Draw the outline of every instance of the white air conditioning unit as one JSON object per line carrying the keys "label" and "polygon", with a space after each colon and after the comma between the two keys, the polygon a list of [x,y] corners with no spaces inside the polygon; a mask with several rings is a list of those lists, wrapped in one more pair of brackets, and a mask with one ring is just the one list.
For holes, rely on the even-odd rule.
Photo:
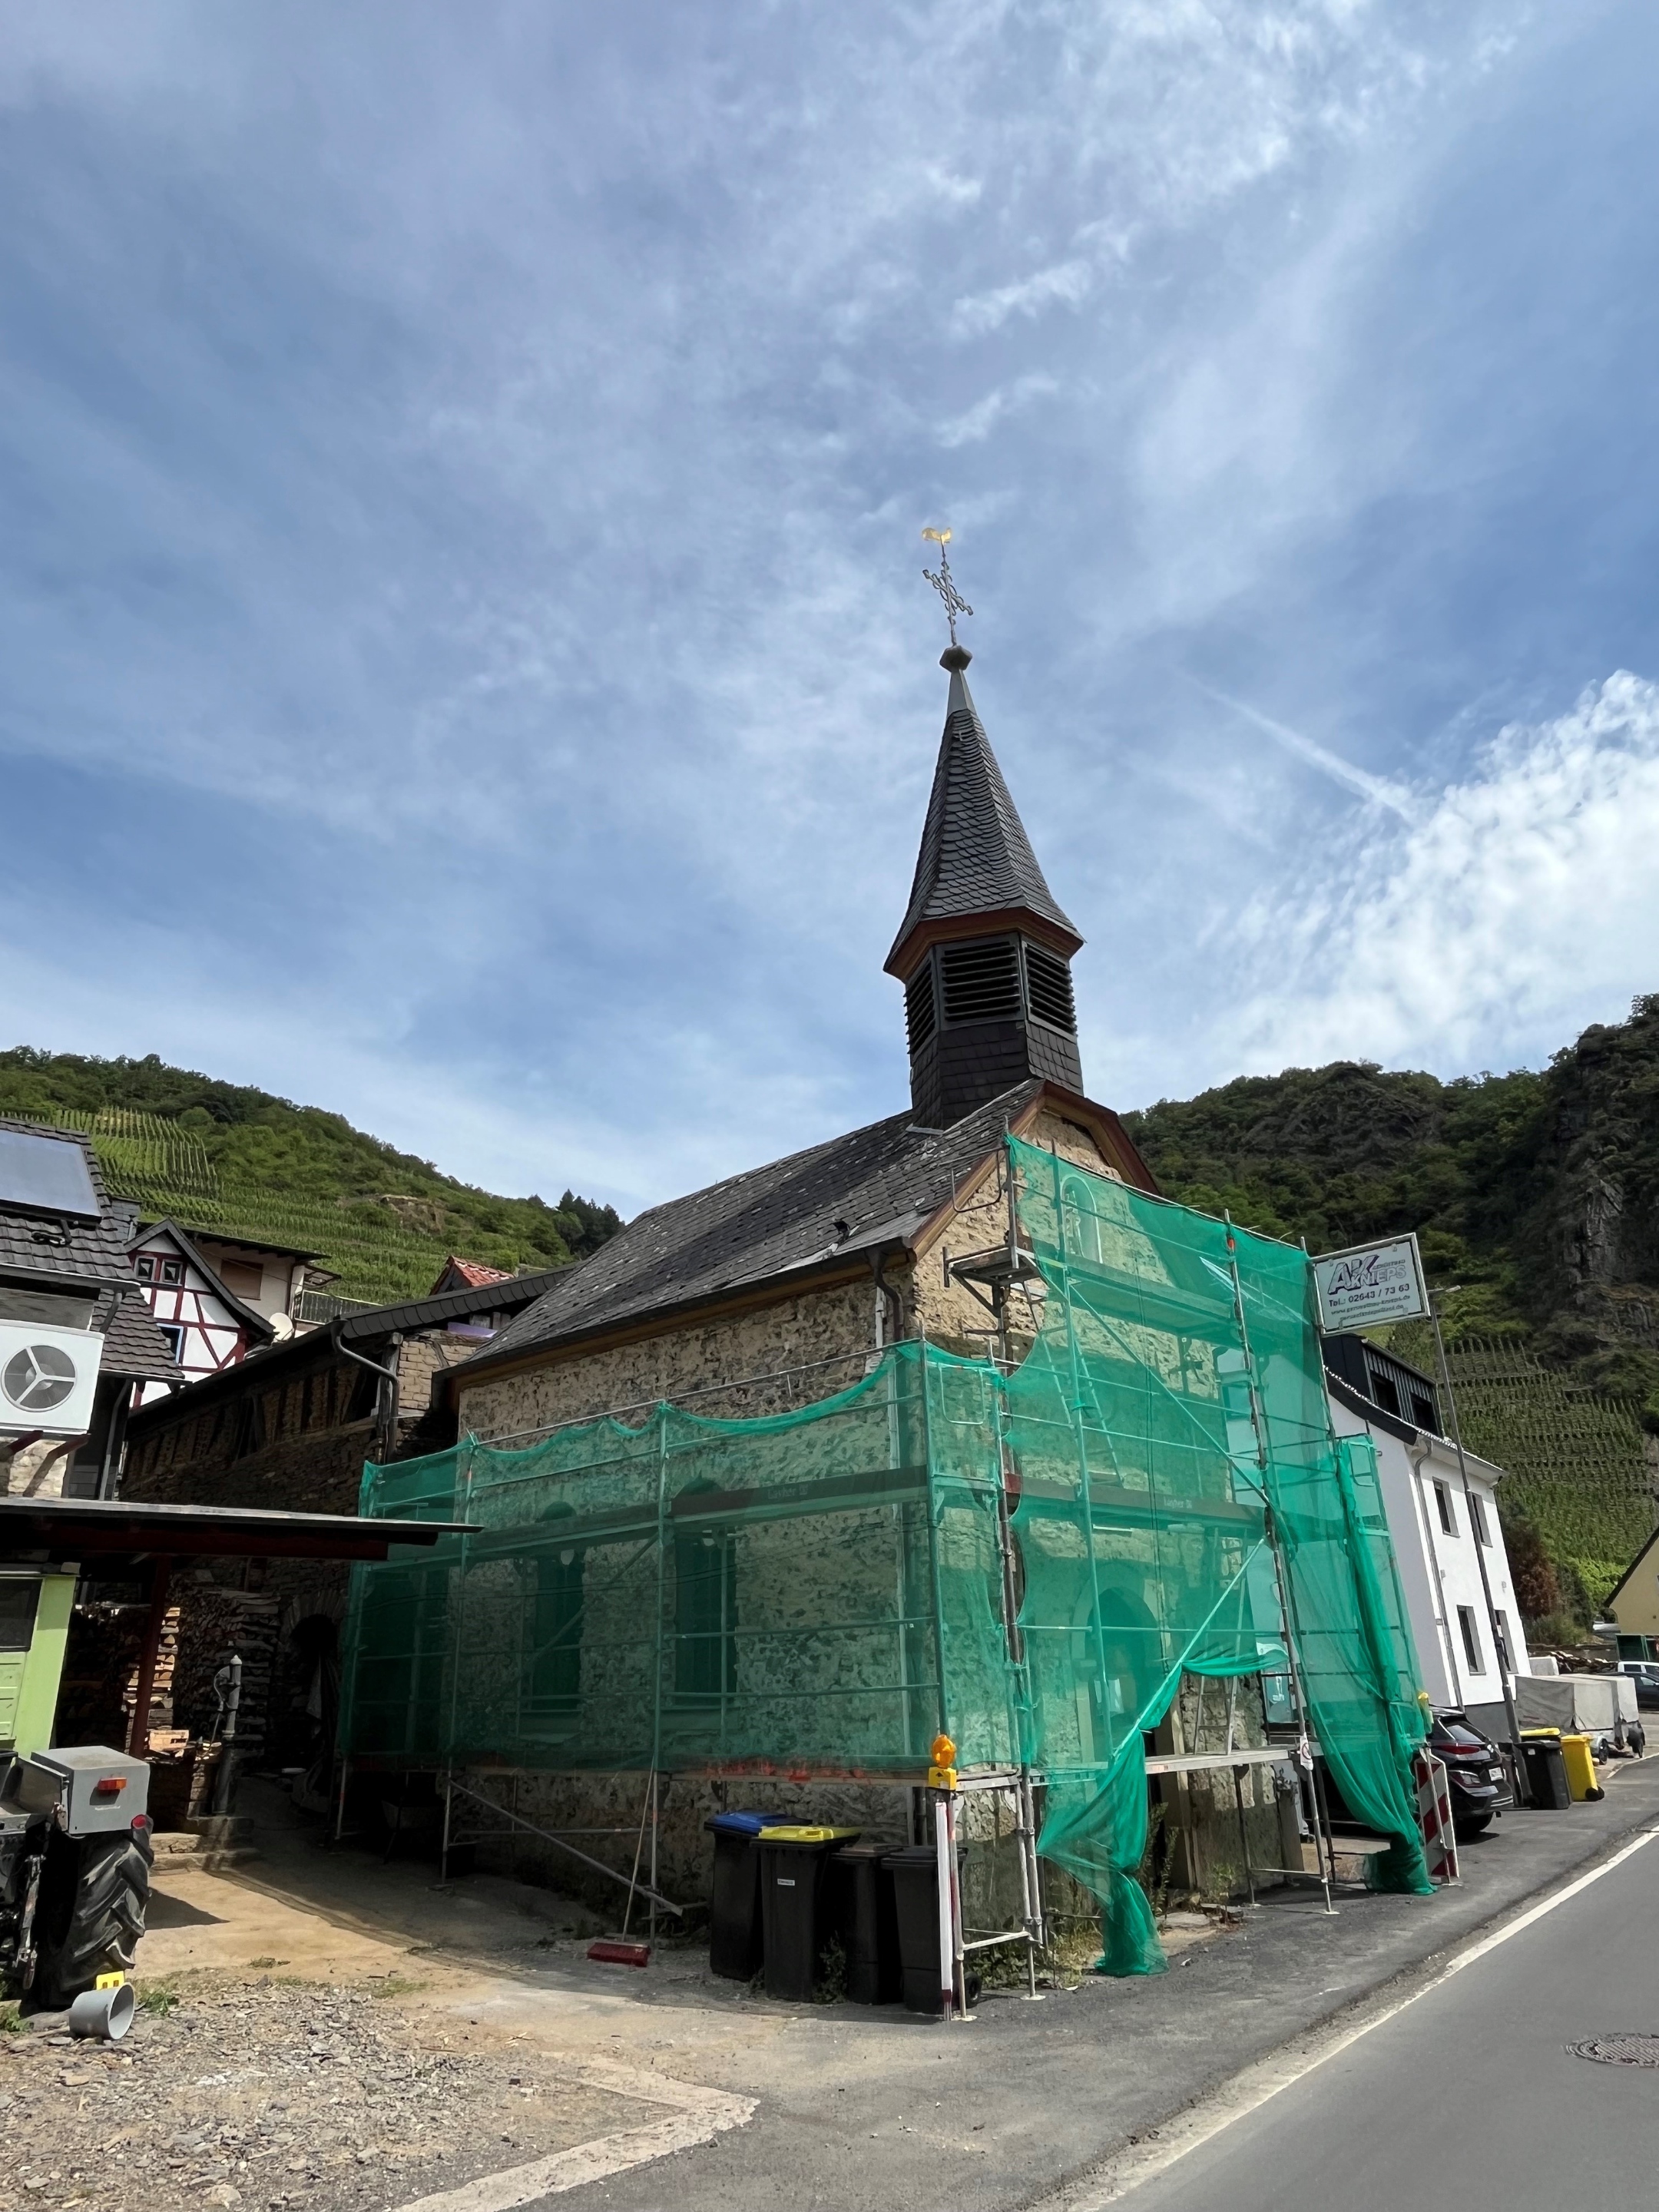
{"label": "white air conditioning unit", "polygon": [[90,1431],[104,1340],[101,1334],[21,1321],[0,1320],[0,1437],[33,1434],[58,1437],[79,1436]]}

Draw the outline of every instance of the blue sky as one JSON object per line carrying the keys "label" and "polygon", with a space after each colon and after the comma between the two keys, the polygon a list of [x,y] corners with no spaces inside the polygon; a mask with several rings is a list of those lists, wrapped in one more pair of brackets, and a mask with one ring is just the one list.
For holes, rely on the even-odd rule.
{"label": "blue sky", "polygon": [[907,1097],[898,992],[880,965],[905,900],[945,700],[921,526],[951,524],[979,705],[1056,893],[1090,940],[1076,967],[1090,1090],[1119,1107],[1338,1054],[1452,1073],[1531,1063],[1659,982],[1659,175],[1650,127],[1659,19],[1642,6],[1013,0],[846,5],[220,5],[15,3],[0,59],[0,762],[6,793],[0,1031],[53,1048],[161,1055],[324,1106],[492,1188],[589,1191],[628,1210],[894,1109]]}

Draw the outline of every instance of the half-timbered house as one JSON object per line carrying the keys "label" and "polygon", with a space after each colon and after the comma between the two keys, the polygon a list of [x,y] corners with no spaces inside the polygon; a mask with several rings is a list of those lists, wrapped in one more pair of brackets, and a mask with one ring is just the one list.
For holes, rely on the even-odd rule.
{"label": "half-timbered house", "polygon": [[[236,1364],[249,1352],[294,1331],[285,1310],[270,1316],[232,1290],[192,1237],[172,1220],[162,1220],[140,1231],[131,1252],[133,1271],[143,1288],[155,1321],[186,1377],[193,1381]],[[167,1385],[153,1382],[142,1386],[140,1404],[165,1395]]]}

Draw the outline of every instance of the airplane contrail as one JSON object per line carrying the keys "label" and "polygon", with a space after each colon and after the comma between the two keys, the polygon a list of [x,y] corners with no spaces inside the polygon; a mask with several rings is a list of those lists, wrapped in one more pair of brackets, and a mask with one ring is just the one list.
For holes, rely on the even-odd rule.
{"label": "airplane contrail", "polygon": [[1401,819],[1413,820],[1408,794],[1402,787],[1360,769],[1301,733],[1195,678],[1188,678],[1197,689],[1249,721],[1290,750],[1357,794],[1397,814]]}

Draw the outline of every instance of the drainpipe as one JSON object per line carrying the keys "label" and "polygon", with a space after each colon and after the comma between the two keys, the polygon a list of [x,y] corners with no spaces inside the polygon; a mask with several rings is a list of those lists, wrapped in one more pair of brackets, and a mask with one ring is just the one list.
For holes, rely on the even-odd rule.
{"label": "drainpipe", "polygon": [[900,1292],[884,1280],[887,1254],[879,1250],[872,1254],[870,1264],[875,1289],[873,1340],[875,1351],[879,1355],[890,1344],[898,1342],[902,1337],[902,1304]]}
{"label": "drainpipe", "polygon": [[379,1441],[378,1457],[382,1463],[390,1459],[395,1448],[399,1413],[399,1381],[396,1355],[402,1341],[401,1334],[394,1334],[390,1340],[392,1355],[392,1364],[384,1366],[353,1351],[343,1343],[343,1321],[337,1317],[330,1325],[330,1345],[337,1355],[352,1361],[381,1378],[390,1387],[380,1393],[376,1425]]}

